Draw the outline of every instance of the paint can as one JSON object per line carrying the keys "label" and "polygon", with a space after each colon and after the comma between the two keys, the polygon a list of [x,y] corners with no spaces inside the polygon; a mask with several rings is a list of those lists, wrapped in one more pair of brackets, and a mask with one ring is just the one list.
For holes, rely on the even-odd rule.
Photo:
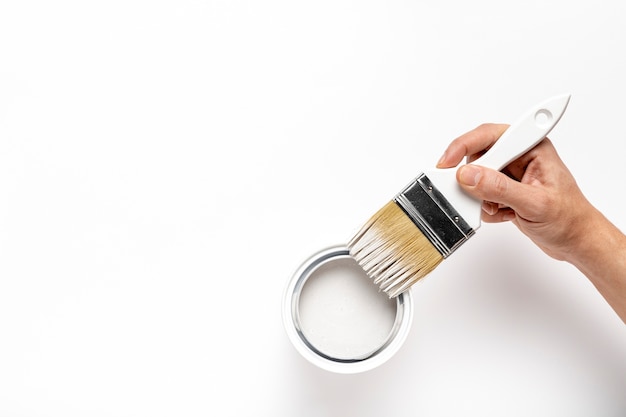
{"label": "paint can", "polygon": [[288,336],[297,351],[308,361],[325,370],[343,374],[364,372],[380,366],[391,358],[400,348],[406,339],[410,329],[413,313],[411,293],[407,291],[392,299],[378,289],[350,255],[346,245],[338,245],[319,251],[301,264],[289,281],[284,294],[282,307],[283,323]]}

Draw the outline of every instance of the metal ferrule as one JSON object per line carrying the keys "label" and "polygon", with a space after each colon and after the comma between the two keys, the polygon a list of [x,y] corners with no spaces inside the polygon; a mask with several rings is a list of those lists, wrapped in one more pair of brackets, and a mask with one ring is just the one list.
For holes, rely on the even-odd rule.
{"label": "metal ferrule", "polygon": [[431,182],[425,174],[422,174],[397,195],[394,200],[443,256],[447,257],[472,236],[475,232],[451,205],[444,196]]}

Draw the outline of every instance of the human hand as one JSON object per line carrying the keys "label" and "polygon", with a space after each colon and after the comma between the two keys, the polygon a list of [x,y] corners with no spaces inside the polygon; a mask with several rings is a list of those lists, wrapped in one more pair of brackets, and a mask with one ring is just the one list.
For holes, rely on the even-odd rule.
{"label": "human hand", "polygon": [[[571,261],[584,244],[586,233],[590,233],[589,229],[601,215],[588,201],[581,191],[572,175],[558,155],[551,141],[546,138],[534,148],[511,163],[501,172],[471,164],[461,166],[457,171],[457,179],[464,190],[474,197],[483,201],[482,221],[493,223],[511,221],[538,246],[546,253],[555,259]],[[442,169],[456,167],[465,156],[470,164],[495,143],[509,126],[504,124],[484,124],[464,134],[451,142],[437,166]]]}

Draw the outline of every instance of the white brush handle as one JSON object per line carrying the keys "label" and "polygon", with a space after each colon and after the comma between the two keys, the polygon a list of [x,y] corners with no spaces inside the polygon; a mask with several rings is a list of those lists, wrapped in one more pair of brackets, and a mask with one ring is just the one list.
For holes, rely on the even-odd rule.
{"label": "white brush handle", "polygon": [[570,99],[570,94],[553,97],[534,107],[509,127],[492,147],[483,155],[472,163],[496,170],[500,170],[538,144],[552,129],[558,122],[565,111]]}
{"label": "white brush handle", "polygon": [[[571,95],[563,95],[554,97],[534,107],[509,127],[494,145],[483,155],[473,163],[497,170],[500,170],[538,144],[552,129],[560,119],[566,109]],[[456,179],[456,170],[446,169],[436,169],[426,173],[428,177],[470,227],[475,230],[481,226],[481,202],[472,197],[461,188]]]}

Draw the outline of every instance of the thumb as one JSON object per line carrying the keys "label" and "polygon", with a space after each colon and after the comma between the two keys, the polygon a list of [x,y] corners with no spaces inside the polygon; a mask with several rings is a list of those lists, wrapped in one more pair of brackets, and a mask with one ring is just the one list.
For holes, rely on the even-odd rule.
{"label": "thumb", "polygon": [[498,171],[476,165],[469,164],[461,166],[457,171],[457,180],[463,189],[475,198],[505,205],[516,211],[520,208],[527,207],[529,203],[532,204],[534,190],[530,186],[521,183],[510,178],[504,174]]}

